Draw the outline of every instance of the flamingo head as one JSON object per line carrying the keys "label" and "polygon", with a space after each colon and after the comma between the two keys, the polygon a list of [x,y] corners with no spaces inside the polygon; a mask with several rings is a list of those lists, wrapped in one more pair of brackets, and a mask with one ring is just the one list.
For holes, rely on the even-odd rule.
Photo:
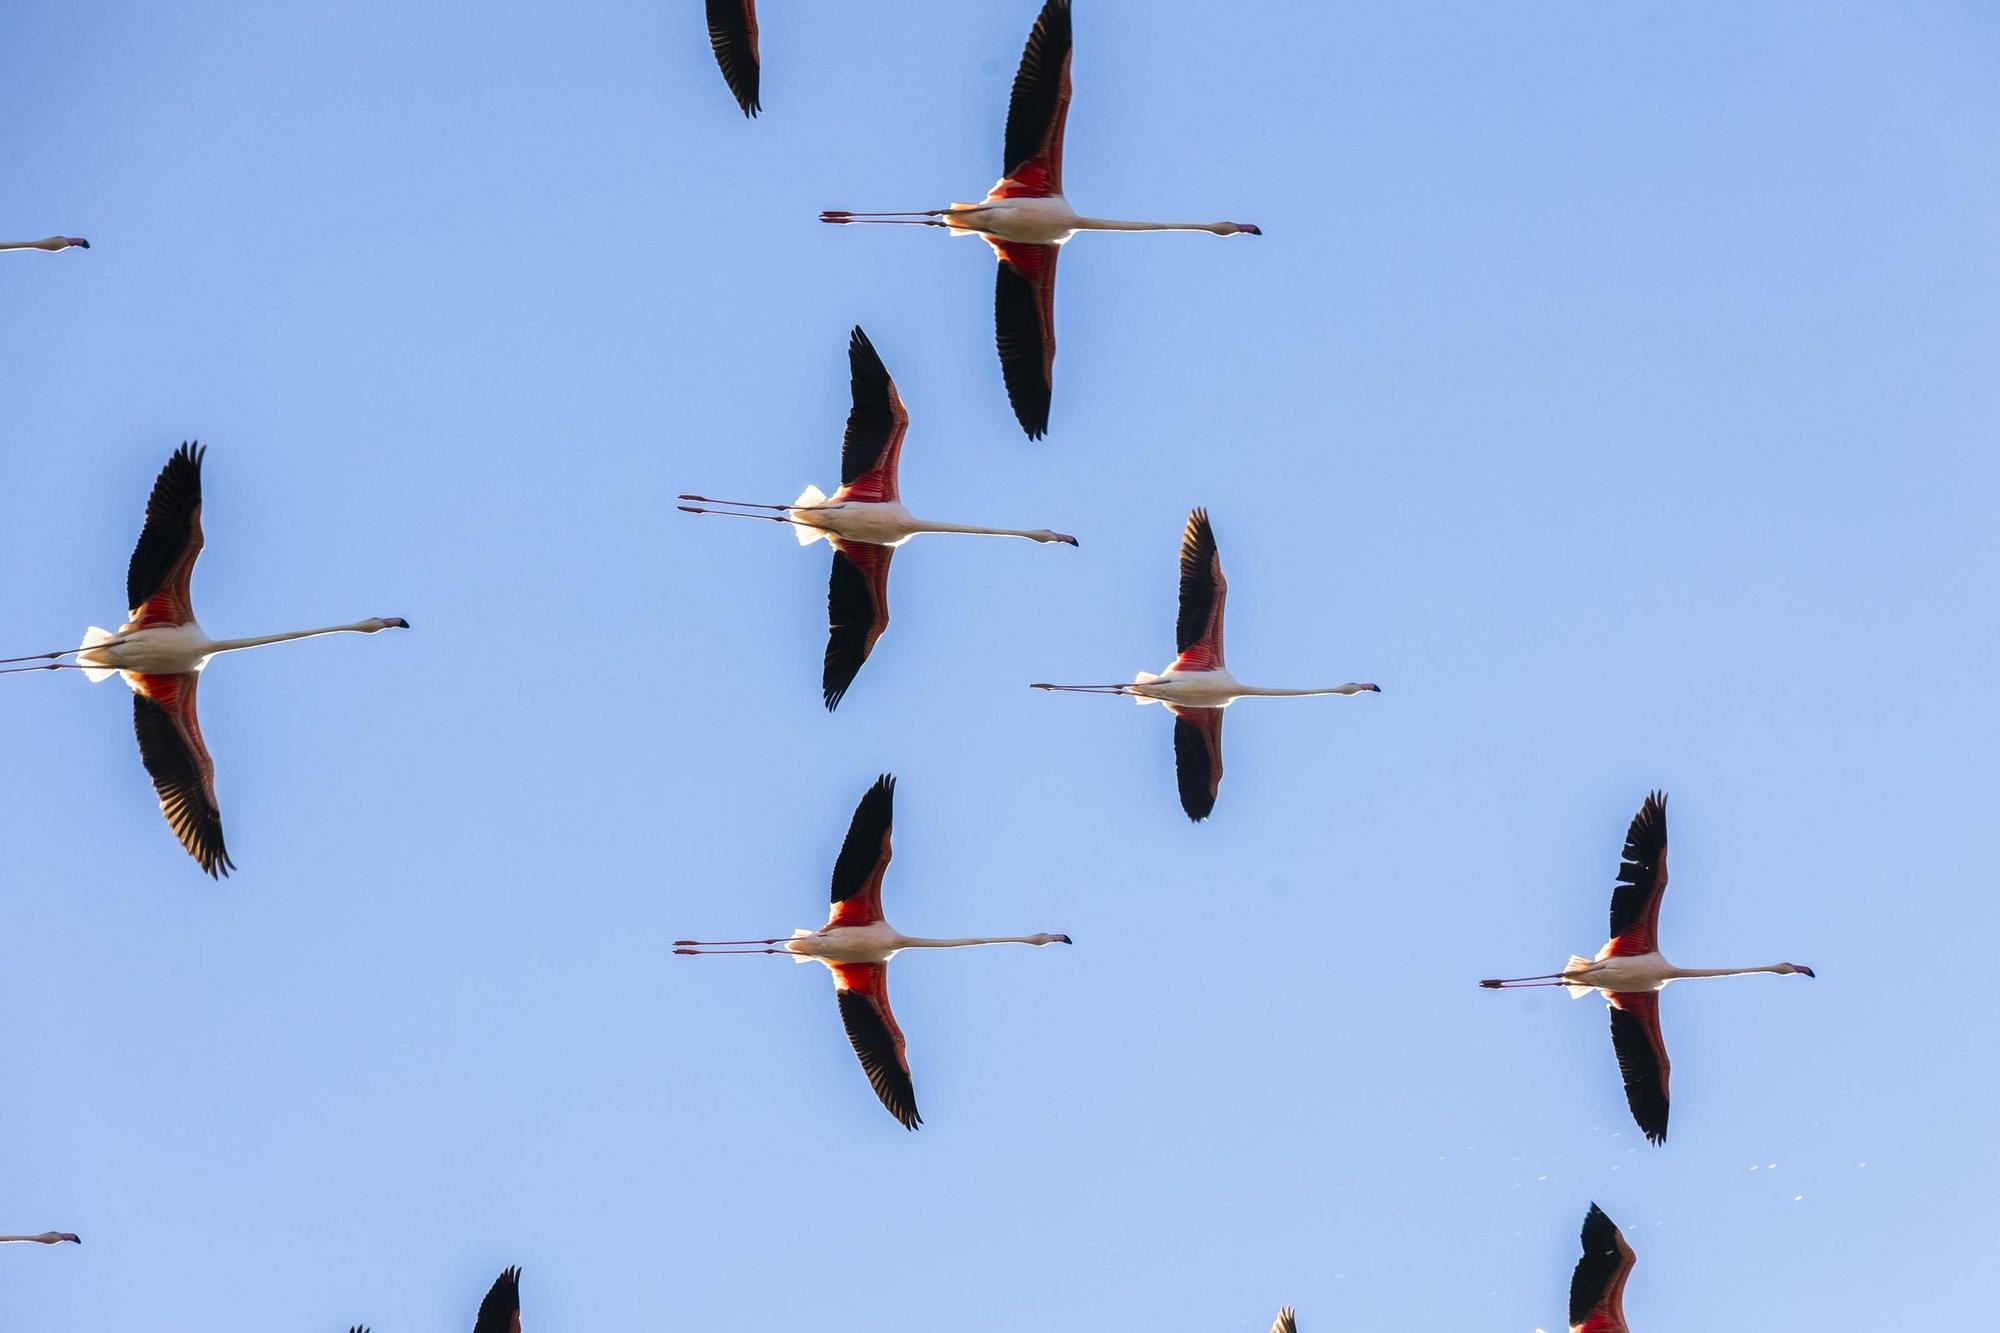
{"label": "flamingo head", "polygon": [[80,1244],[80,1237],[73,1233],[49,1231],[29,1238],[36,1242],[45,1244],[70,1243]]}
{"label": "flamingo head", "polygon": [[1812,967],[1787,962],[1780,965],[1779,971],[1783,974],[1801,974],[1811,978],[1817,977]]}
{"label": "flamingo head", "polygon": [[1049,530],[1041,530],[1033,539],[1042,543],[1058,543],[1067,544],[1075,547],[1079,545],[1078,540],[1073,536],[1059,533]]}
{"label": "flamingo head", "polygon": [[1065,934],[1042,933],[1033,937],[1033,943],[1038,947],[1056,943],[1068,945],[1073,943],[1071,937]]}
{"label": "flamingo head", "polygon": [[409,629],[409,623],[405,619],[398,617],[376,617],[373,622],[375,628],[369,631],[371,633],[393,628],[402,629]]}
{"label": "flamingo head", "polygon": [[1254,224],[1236,223],[1232,222],[1221,224],[1226,229],[1218,233],[1223,235],[1240,234],[1259,236],[1263,234],[1260,227]]}

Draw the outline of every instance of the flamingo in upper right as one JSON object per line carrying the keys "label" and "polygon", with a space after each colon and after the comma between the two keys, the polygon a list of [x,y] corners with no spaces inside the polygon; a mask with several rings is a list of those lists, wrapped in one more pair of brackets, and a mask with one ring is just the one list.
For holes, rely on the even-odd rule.
{"label": "flamingo in upper right", "polygon": [[1240,698],[1345,695],[1380,691],[1377,684],[1352,682],[1333,687],[1301,689],[1256,687],[1241,684],[1224,668],[1223,629],[1227,588],[1208,515],[1200,507],[1192,512],[1184,530],[1181,553],[1177,656],[1161,674],[1139,672],[1132,684],[1086,685],[1033,684],[1031,688],[1047,691],[1092,693],[1134,698],[1140,705],[1161,701],[1175,717],[1175,748],[1178,785],[1183,810],[1193,822],[1206,819],[1213,810],[1223,772],[1220,735],[1223,709]]}
{"label": "flamingo in upper right", "polygon": [[1611,1033],[1631,1113],[1649,1141],[1663,1144],[1668,1128],[1670,1063],[1660,1027],[1658,994],[1668,983],[1683,979],[1747,975],[1757,973],[1816,975],[1811,967],[1787,962],[1758,967],[1722,969],[1685,969],[1669,964],[1660,951],[1657,938],[1658,911],[1668,882],[1666,796],[1657,790],[1649,795],[1630,825],[1610,907],[1610,939],[1592,960],[1573,955],[1562,972],[1522,978],[1481,980],[1480,986],[1492,989],[1561,986],[1575,999],[1599,990],[1609,1003]]}
{"label": "flamingo in upper right", "polygon": [[14,242],[0,242],[0,251],[19,250],[37,250],[56,252],[71,248],[90,248],[89,240],[83,238],[57,235],[34,241]]}
{"label": "flamingo in upper right", "polygon": [[942,227],[955,236],[980,235],[992,246],[999,260],[995,300],[996,340],[1008,395],[1020,425],[1031,439],[1043,438],[1048,428],[1055,350],[1053,294],[1059,248],[1079,231],[1198,231],[1220,236],[1262,234],[1258,226],[1239,222],[1187,223],[1131,222],[1078,215],[1063,195],[1062,162],[1064,130],[1071,93],[1070,69],[1072,40],[1070,0],[1047,0],[1029,36],[1016,77],[1006,126],[1002,177],[979,203],[955,203],[944,209],[894,213],[821,212],[823,223],[875,223]]}

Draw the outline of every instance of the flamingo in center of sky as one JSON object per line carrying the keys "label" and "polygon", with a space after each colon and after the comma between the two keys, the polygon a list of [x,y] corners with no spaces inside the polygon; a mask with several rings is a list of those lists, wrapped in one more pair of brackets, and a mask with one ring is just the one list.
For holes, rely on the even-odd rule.
{"label": "flamingo in center of sky", "polygon": [[818,961],[832,972],[842,1019],[855,1053],[884,1107],[908,1130],[920,1124],[903,1034],[891,1009],[886,986],[887,964],[902,950],[946,949],[1006,944],[1038,946],[1073,943],[1068,935],[1045,933],[1023,936],[938,939],[905,936],[886,921],[881,904],[882,885],[892,854],[894,777],[885,774],[870,788],[857,807],[834,867],[831,885],[832,912],[825,926],[816,931],[798,929],[788,938],[723,941],[676,940],[675,954],[789,955],[796,962]]}
{"label": "flamingo in center of sky", "polygon": [[1609,1003],[1611,1033],[1631,1113],[1650,1142],[1664,1143],[1668,1127],[1670,1062],[1660,1026],[1658,991],[1677,980],[1764,974],[1816,976],[1812,968],[1787,961],[1753,968],[1681,969],[1666,961],[1658,946],[1658,914],[1668,881],[1666,796],[1651,792],[1630,825],[1610,909],[1610,939],[1592,960],[1573,955],[1562,972],[1522,978],[1482,980],[1480,986],[1491,989],[1561,986],[1575,999],[1598,990]]}
{"label": "flamingo in center of sky", "polygon": [[1039,543],[1078,544],[1075,537],[1049,530],[994,528],[919,520],[900,502],[898,473],[900,453],[910,419],[894,383],[865,332],[857,325],[850,336],[851,405],[842,450],[842,484],[830,498],[811,485],[792,505],[717,500],[692,494],[680,495],[684,512],[745,518],[791,525],[802,547],[826,538],[834,550],[828,595],[829,637],[823,665],[823,701],[829,712],[837,707],[888,624],[887,577],[894,549],[921,533],[951,533],[1022,538]]}
{"label": "flamingo in center of sky", "polygon": [[1072,30],[1070,0],[1047,0],[1029,36],[1016,77],[1006,126],[1003,176],[980,203],[954,203],[947,208],[896,213],[821,212],[822,222],[929,226],[943,228],[953,235],[980,235],[991,245],[999,261],[995,302],[996,340],[1007,391],[1019,423],[1030,438],[1039,440],[1048,430],[1055,351],[1054,286],[1059,248],[1079,232],[1204,232],[1219,236],[1262,234],[1259,226],[1235,222],[1140,222],[1090,217],[1075,213],[1063,195],[1062,166],[1064,132],[1071,91]]}
{"label": "flamingo in center of sky", "polygon": [[23,250],[38,250],[50,252],[56,252],[71,248],[90,248],[89,240],[83,238],[57,235],[34,241],[10,242],[0,242],[0,251]]}
{"label": "flamingo in center of sky", "polygon": [[372,634],[409,625],[402,617],[377,617],[342,625],[240,639],[211,639],[196,620],[191,601],[191,575],[203,546],[201,468],[205,448],[184,442],[161,471],[148,501],[146,520],[128,567],[129,619],[116,634],[90,626],[80,647],[5,661],[45,661],[43,666],[15,667],[0,674],[39,670],[77,669],[94,683],[120,673],[133,692],[135,728],[142,757],[168,822],[189,854],[214,878],[234,868],[226,850],[214,781],[214,767],[200,730],[195,701],[201,672],[217,654],[335,633]]}
{"label": "flamingo in center of sky", "polygon": [[1223,633],[1227,584],[1206,510],[1196,508],[1189,517],[1181,543],[1177,657],[1160,673],[1139,672],[1132,684],[1088,685],[1033,684],[1037,690],[1098,694],[1133,698],[1140,704],[1163,702],[1176,717],[1175,744],[1178,783],[1183,809],[1192,821],[1204,820],[1213,810],[1223,771],[1220,734],[1223,709],[1241,698],[1346,695],[1380,691],[1376,684],[1352,682],[1332,687],[1299,689],[1250,686],[1240,683],[1225,669]]}

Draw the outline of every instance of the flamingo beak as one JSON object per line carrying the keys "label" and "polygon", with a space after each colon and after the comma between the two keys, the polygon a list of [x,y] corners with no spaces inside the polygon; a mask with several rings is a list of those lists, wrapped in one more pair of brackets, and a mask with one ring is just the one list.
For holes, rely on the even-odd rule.
{"label": "flamingo beak", "polygon": [[1812,968],[1804,965],[1795,965],[1797,972],[1811,978],[1815,978],[1816,974]]}
{"label": "flamingo beak", "polygon": [[1073,941],[1069,935],[1065,934],[1056,937],[1060,942],[1066,945],[1073,944]]}
{"label": "flamingo beak", "polygon": [[408,620],[401,618],[384,618],[385,627],[391,628],[408,629],[409,625]]}

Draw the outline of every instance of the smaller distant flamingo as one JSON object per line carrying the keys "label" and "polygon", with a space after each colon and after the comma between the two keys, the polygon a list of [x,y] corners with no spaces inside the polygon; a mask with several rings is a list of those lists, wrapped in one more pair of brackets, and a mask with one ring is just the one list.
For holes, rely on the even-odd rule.
{"label": "smaller distant flamingo", "polygon": [[1629,1333],[1622,1306],[1623,1292],[1636,1258],[1619,1230],[1597,1204],[1592,1204],[1581,1230],[1582,1253],[1571,1277],[1569,1318],[1571,1333]]}
{"label": "smaller distant flamingo", "polygon": [[90,248],[89,240],[79,237],[71,237],[57,235],[34,241],[14,242],[0,242],[0,251],[21,250],[36,250],[56,252],[71,248]]}
{"label": "smaller distant flamingo", "polygon": [[1159,674],[1140,672],[1133,683],[1083,686],[1036,683],[1031,688],[1046,691],[1089,693],[1133,698],[1140,704],[1163,702],[1176,718],[1175,743],[1178,785],[1183,809],[1191,820],[1199,822],[1212,813],[1223,772],[1221,741],[1222,710],[1242,698],[1348,695],[1379,691],[1377,684],[1352,682],[1333,687],[1302,689],[1256,687],[1240,684],[1224,667],[1223,627],[1227,588],[1207,511],[1194,509],[1184,530],[1180,560],[1180,594],[1177,633],[1178,656]]}
{"label": "smaller distant flamingo", "polygon": [[0,1243],[35,1243],[47,1245],[62,1243],[71,1243],[80,1244],[80,1237],[73,1233],[49,1231],[43,1233],[28,1235],[0,1235]]}
{"label": "smaller distant flamingo", "polygon": [[519,1290],[520,1268],[516,1266],[505,1269],[491,1286],[477,1313],[474,1333],[522,1333]]}
{"label": "smaller distant flamingo", "polygon": [[995,304],[996,343],[1008,397],[1021,426],[1030,439],[1041,439],[1048,430],[1056,349],[1053,296],[1060,248],[1080,232],[1202,232],[1218,236],[1262,235],[1258,225],[1235,222],[1146,222],[1081,216],[1071,208],[1063,194],[1063,144],[1071,91],[1072,22],[1070,0],[1046,0],[1025,46],[1014,83],[1005,129],[1003,175],[980,203],[953,203],[950,208],[886,213],[823,210],[820,221],[831,224],[919,225],[946,229],[950,235],[984,237],[998,258]]}
{"label": "smaller distant flamingo", "polygon": [[888,962],[908,949],[947,949],[1006,944],[1037,946],[1072,943],[1068,935],[1047,933],[1016,937],[925,938],[904,936],[886,921],[881,904],[882,886],[892,855],[894,777],[884,774],[860,800],[834,867],[831,888],[832,912],[826,925],[817,931],[795,930],[790,938],[720,941],[677,940],[676,955],[788,955],[798,964],[817,960],[832,972],[839,1008],[850,1042],[879,1100],[901,1125],[912,1130],[921,1124],[902,1032],[891,1009],[886,986]]}
{"label": "smaller distant flamingo", "polygon": [[707,23],[713,52],[729,88],[746,117],[756,117],[760,111],[760,65],[756,0],[706,0]]}
{"label": "smaller distant flamingo", "polygon": [[1599,990],[1609,1003],[1612,1039],[1632,1115],[1651,1143],[1664,1143],[1668,1128],[1670,1062],[1660,1026],[1658,992],[1676,980],[1763,974],[1816,976],[1811,967],[1787,962],[1758,967],[1719,969],[1685,969],[1672,966],[1659,951],[1657,930],[1660,907],[1668,881],[1666,795],[1651,792],[1630,825],[1610,910],[1610,939],[1592,960],[1573,955],[1562,972],[1531,977],[1482,980],[1480,986],[1491,989],[1561,986],[1575,999]]}
{"label": "smaller distant flamingo", "polygon": [[829,712],[839,704],[888,625],[887,576],[895,548],[926,532],[1021,538],[1039,543],[1078,544],[1075,537],[1049,530],[993,528],[928,521],[914,517],[900,502],[898,467],[909,416],[892,379],[865,332],[857,325],[850,336],[851,405],[842,448],[842,484],[830,498],[811,485],[792,505],[729,501],[688,494],[679,495],[683,512],[753,519],[791,525],[802,547],[826,538],[834,550],[828,594],[829,637],[823,663],[822,697]]}
{"label": "smaller distant flamingo", "polygon": [[203,546],[201,469],[205,448],[185,442],[160,471],[148,501],[145,522],[127,568],[129,620],[115,633],[89,626],[80,647],[0,661],[46,663],[11,667],[0,674],[47,670],[81,670],[93,684],[120,674],[133,693],[135,730],[142,758],[166,819],[184,848],[211,877],[224,877],[234,868],[225,845],[211,759],[200,730],[196,700],[202,672],[220,654],[336,633],[372,634],[409,625],[401,617],[375,617],[349,624],[240,639],[212,640],[196,621],[191,598],[191,576]]}

